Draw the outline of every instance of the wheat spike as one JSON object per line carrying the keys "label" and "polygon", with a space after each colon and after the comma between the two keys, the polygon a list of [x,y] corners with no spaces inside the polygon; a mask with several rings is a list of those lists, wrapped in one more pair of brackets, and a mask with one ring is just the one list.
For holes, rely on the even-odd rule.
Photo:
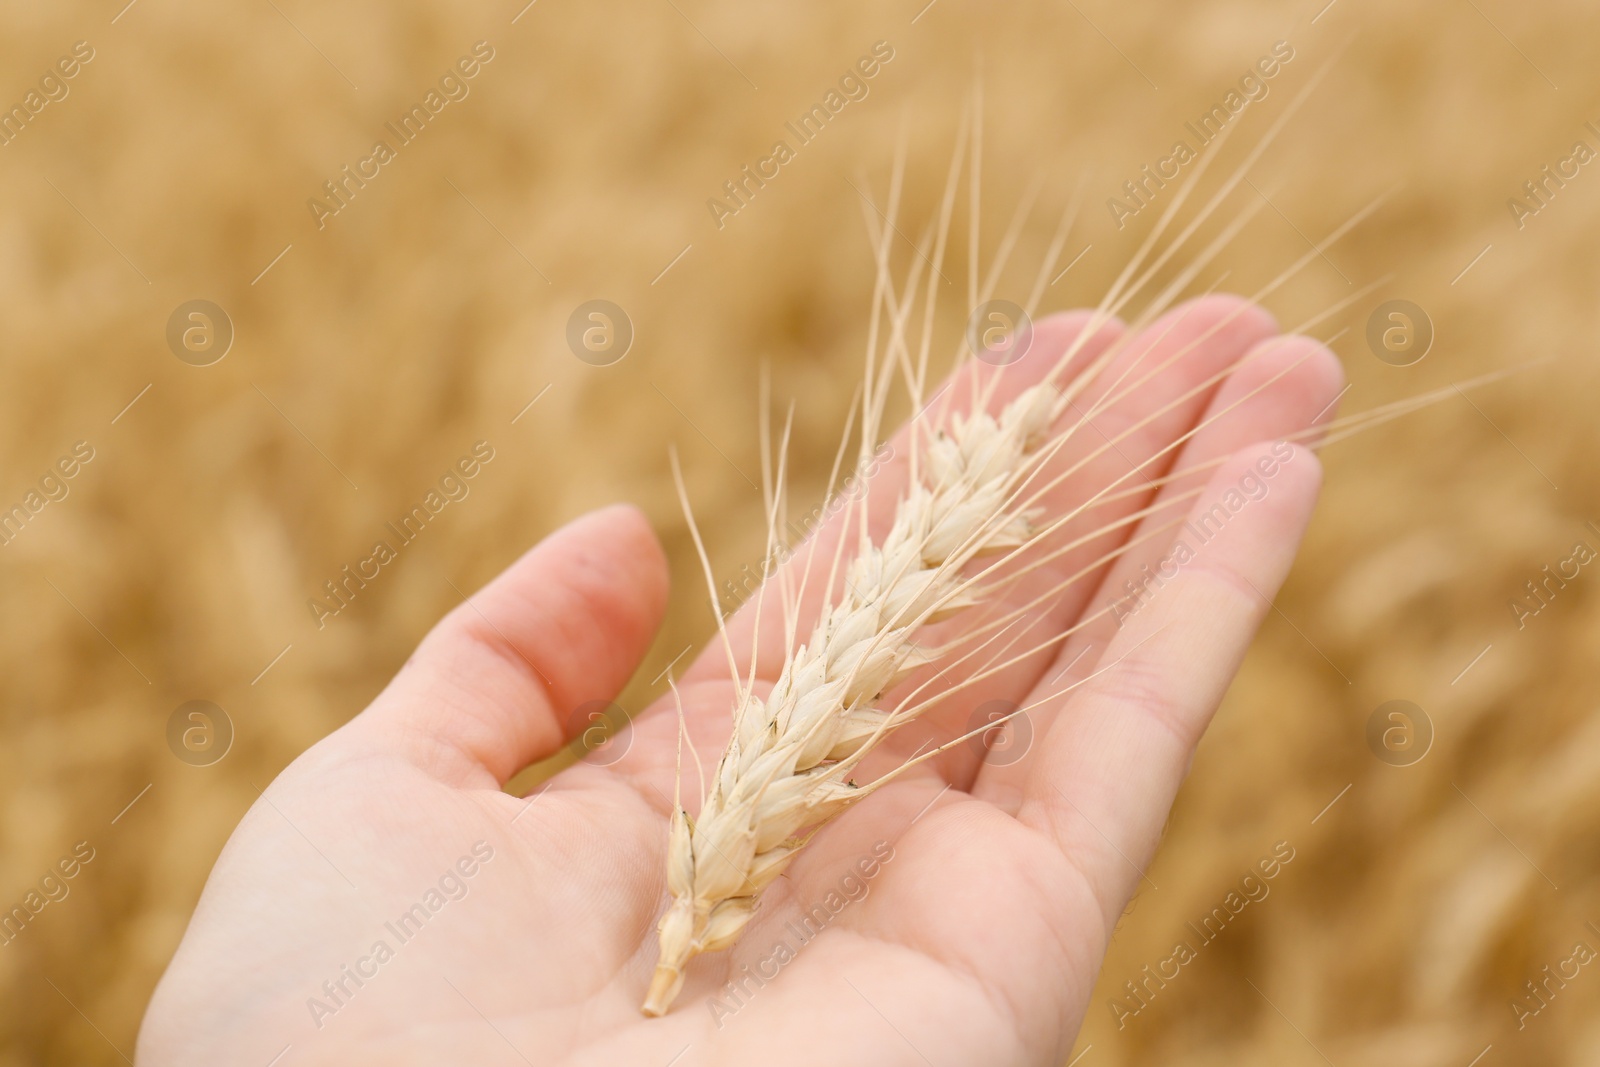
{"label": "wheat spike", "polygon": [[734,714],[735,728],[697,821],[680,810],[673,815],[668,846],[668,888],[674,898],[660,925],[661,953],[644,1010],[662,1013],[677,994],[689,958],[730,945],[749,920],[758,895],[781,871],[802,842],[797,833],[832,818],[867,791],[847,779],[873,743],[910,718],[876,708],[880,696],[928,661],[911,636],[919,626],[948,617],[972,603],[960,593],[962,566],[978,555],[1014,550],[1030,539],[1029,517],[1003,508],[1052,419],[1058,393],[1042,384],[1024,391],[997,416],[977,411],[931,439],[923,451],[925,478],[902,497],[889,533],[851,560],[845,572],[845,591],[823,614],[807,642],[794,651],[765,701],[746,689]]}
{"label": "wheat spike", "polygon": [[[950,649],[924,650],[914,640],[918,628],[953,616],[979,602],[964,571],[977,557],[1013,553],[1034,540],[1039,509],[1017,503],[1067,395],[1048,380],[1021,393],[996,415],[985,410],[986,396],[977,397],[969,414],[950,417],[947,429],[912,428],[911,485],[898,502],[891,528],[876,544],[866,531],[866,507],[859,508],[860,546],[843,571],[843,592],[823,611],[807,642],[793,649],[766,700],[741,685],[734,710],[734,728],[697,820],[676,806],[669,828],[667,883],[673,899],[659,925],[660,954],[643,1011],[659,1016],[678,994],[690,958],[731,945],[750,919],[758,897],[805,842],[802,832],[824,823],[889,779],[858,787],[849,778],[863,758],[893,730],[919,716],[936,702],[907,698],[891,711],[876,706],[885,692]],[[904,334],[921,271],[915,263],[901,299],[886,282],[890,232],[867,215],[878,252],[878,275],[862,406],[862,453],[872,449],[890,373],[899,368],[918,396],[926,375],[935,276],[943,256],[962,149],[957,148],[937,226],[929,269],[923,341],[914,361]],[[988,298],[1023,222],[1019,214],[1002,241],[998,259],[980,285],[975,258],[969,272],[969,294],[974,301]],[[884,309],[888,314],[886,353],[880,366],[874,360]],[[894,215],[902,175],[897,161],[887,218]],[[1065,221],[1041,274],[1048,270],[1065,239]],[[832,590],[841,559],[835,556],[824,587]],[[785,580],[780,580],[787,610],[794,597]],[[768,493],[769,525],[776,502]]]}
{"label": "wheat spike", "polygon": [[[1232,316],[1152,368],[1139,358],[1108,383],[1104,375],[1125,348],[1185,292],[1261,207],[1253,201],[1160,286],[1122,337],[1078,368],[1081,348],[1141,292],[1211,217],[1326,72],[1325,66],[1191,221],[1160,248],[1164,236],[1227,135],[1218,138],[1174,196],[1086,325],[1044,379],[990,414],[997,375],[984,380],[970,364],[970,409],[952,414],[949,388],[934,408],[923,407],[935,299],[965,143],[972,149],[968,300],[974,306],[990,298],[1022,224],[1021,212],[1003,236],[994,263],[981,280],[977,260],[976,186],[981,121],[964,119],[937,220],[922,238],[902,294],[890,282],[889,255],[902,179],[902,157],[897,157],[885,214],[863,211],[877,254],[877,274],[860,406],[862,460],[876,447],[886,392],[898,370],[922,414],[909,424],[909,483],[895,503],[892,525],[879,539],[869,535],[867,501],[847,499],[840,525],[860,527],[847,561],[848,536],[839,538],[821,587],[829,596],[806,642],[797,645],[797,603],[812,575],[816,542],[803,560],[797,591],[788,567],[762,586],[754,609],[758,626],[768,583],[782,595],[788,653],[775,685],[764,699],[755,695],[755,640],[747,678],[742,678],[722,628],[736,690],[732,732],[696,819],[678,802],[669,823],[666,881],[671,900],[658,924],[659,956],[642,1011],[661,1016],[680,992],[691,958],[731,946],[750,921],[760,896],[817,829],[878,788],[964,739],[948,742],[861,786],[851,778],[864,759],[894,731],[949,697],[1096,622],[1105,612],[1088,612],[1073,625],[1017,653],[1015,625],[1037,606],[1181,521],[1152,521],[1202,492],[1196,488],[1111,520],[1063,545],[1045,542],[1094,508],[1144,494],[1201,468],[1146,473],[1223,413],[1215,413],[1063,514],[1045,515],[1043,495],[1155,419],[1213,386],[1241,365],[1236,362],[1080,456],[1065,470],[1046,468],[1095,416],[1142,388],[1225,326]],[[1135,534],[1018,607],[979,621],[941,647],[918,643],[921,627],[964,613],[982,614],[1001,589],[1065,554],[1129,530]],[[1234,312],[1270,294],[1376,209],[1376,202],[1359,211]],[[1032,314],[1061,250],[1079,199],[1076,195],[1052,241],[1025,310]],[[969,565],[981,557],[1008,561],[1031,549],[1029,562],[998,577]],[[770,481],[764,492],[771,549],[784,501]],[[883,695],[929,665],[938,669],[890,706],[880,706]],[[1429,402],[1425,398],[1351,420],[1356,429]],[[906,335],[924,276],[922,332],[915,346]],[[1307,328],[1366,295],[1368,286],[1303,324]],[[691,513],[689,523],[716,604],[709,564]],[[989,659],[952,684],[952,670],[987,653]],[[1079,406],[1095,383],[1104,388],[1086,410]],[[770,479],[772,459],[763,433],[763,466]],[[688,514],[688,500],[673,458],[678,491]],[[1337,423],[1306,431],[1308,438],[1342,427]]]}

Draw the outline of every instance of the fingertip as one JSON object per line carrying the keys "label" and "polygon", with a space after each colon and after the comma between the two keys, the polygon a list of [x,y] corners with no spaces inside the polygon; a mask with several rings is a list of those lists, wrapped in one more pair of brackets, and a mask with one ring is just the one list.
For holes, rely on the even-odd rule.
{"label": "fingertip", "polygon": [[650,520],[644,511],[632,503],[620,502],[603,507],[578,518],[568,525],[576,539],[587,540],[588,531],[601,529],[611,541],[613,546],[600,552],[607,562],[616,566],[619,585],[623,584],[641,606],[650,608],[657,620],[664,612],[670,586],[669,565],[665,550]]}
{"label": "fingertip", "polygon": [[1244,296],[1228,293],[1216,293],[1195,298],[1178,305],[1168,315],[1179,317],[1184,323],[1211,329],[1230,329],[1240,333],[1270,336],[1279,334],[1280,328],[1277,318],[1261,304]]}
{"label": "fingertip", "polygon": [[1307,490],[1314,501],[1321,490],[1325,477],[1325,470],[1319,455],[1315,450],[1304,442],[1283,442],[1292,452],[1292,462],[1297,465],[1296,469],[1300,477],[1305,480]]}
{"label": "fingertip", "polygon": [[613,505],[580,516],[550,533],[476,593],[469,595],[426,636],[407,667],[359,720],[432,774],[459,783],[477,782],[486,774],[502,784],[523,767],[547,757],[590,723],[584,709],[612,701],[628,682],[653,640],[664,615],[668,583],[666,557],[645,515],[632,505]]}
{"label": "fingertip", "polygon": [[1024,344],[998,362],[977,354],[978,373],[985,377],[992,375],[1004,381],[1007,392],[1018,390],[1053,375],[1071,376],[1083,365],[1123,338],[1127,326],[1114,316],[1096,309],[1077,309],[1056,312],[1031,320]]}
{"label": "fingertip", "polygon": [[1263,521],[1248,524],[1263,543],[1290,538],[1296,544],[1313,510],[1323,482],[1323,467],[1314,450],[1301,443],[1280,439],[1254,444],[1237,451],[1222,464],[1196,506],[1196,515],[1216,515],[1219,505],[1234,515],[1260,508]]}
{"label": "fingertip", "polygon": [[1087,331],[1091,331],[1086,341],[1110,342],[1126,332],[1126,324],[1118,316],[1096,309],[1074,309],[1053,312],[1037,320],[1034,324],[1035,331],[1047,342],[1045,347],[1061,351]]}
{"label": "fingertip", "polygon": [[1271,338],[1257,345],[1239,371],[1247,380],[1262,383],[1281,375],[1286,387],[1303,394],[1308,402],[1317,405],[1311,410],[1326,409],[1338,396],[1347,382],[1343,362],[1328,345],[1312,337],[1291,333]]}
{"label": "fingertip", "polygon": [[1250,354],[1277,335],[1277,319],[1254,302],[1234,295],[1218,294],[1196,298],[1169,309],[1143,329],[1131,343],[1131,351],[1143,369],[1140,373],[1171,375],[1193,386],[1210,389],[1214,378],[1230,378],[1250,361]]}
{"label": "fingertip", "polygon": [[[670,574],[664,549],[645,513],[631,503],[617,503],[583,514],[554,531],[514,565],[507,575],[519,574],[525,562],[537,561],[538,583],[516,583],[526,597],[547,597],[554,591],[567,611],[560,614],[565,624],[557,623],[573,647],[588,650],[598,637],[606,647],[643,653],[665,614]],[[560,589],[552,590],[552,579],[559,579]]]}

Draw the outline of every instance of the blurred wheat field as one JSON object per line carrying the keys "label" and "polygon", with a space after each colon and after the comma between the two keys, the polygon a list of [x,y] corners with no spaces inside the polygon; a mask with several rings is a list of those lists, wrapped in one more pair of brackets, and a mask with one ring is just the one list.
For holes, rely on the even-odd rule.
{"label": "blurred wheat field", "polygon": [[[1525,587],[1600,539],[1594,354],[1600,179],[1581,166],[1535,202],[1523,186],[1599,139],[1598,11],[1578,3],[1197,0],[1190,4],[824,5],[484,3],[320,6],[296,0],[213,5],[6,2],[0,102],[28,112],[0,147],[0,512],[21,504],[30,517],[0,549],[7,610],[0,614],[0,906],[11,910],[86,842],[68,888],[0,946],[0,1066],[116,1063],[130,1055],[142,1010],[229,831],[277,771],[372,698],[435,620],[555,526],[601,503],[629,499],[647,510],[671,553],[676,588],[667,627],[620,704],[632,712],[663,691],[658,672],[712,629],[666,462],[675,443],[721,576],[762,556],[756,397],[763,367],[779,403],[795,402],[795,507],[818,503],[859,372],[874,273],[866,226],[903,145],[909,237],[932,212],[974,83],[984,85],[983,256],[1036,179],[1040,206],[1021,233],[1019,264],[1034,263],[1080,182],[1087,203],[1066,251],[1084,256],[1046,292],[1047,311],[1097,301],[1155,219],[1150,209],[1118,228],[1106,204],[1283,40],[1295,54],[1239,119],[1232,149],[1248,148],[1324,64],[1327,77],[1249,175],[1264,208],[1203,282],[1249,293],[1378,196],[1382,207],[1266,301],[1286,327],[1382,278],[1376,292],[1318,328],[1346,361],[1348,413],[1540,360],[1533,368],[1330,448],[1326,496],[1294,575],[1200,751],[1142,891],[1121,923],[1076,1053],[1082,1066],[1600,1064],[1600,973],[1529,992],[1584,944],[1600,948],[1600,716],[1595,709],[1600,606],[1588,568],[1536,601]],[[395,559],[332,618],[307,607],[482,441],[492,455]],[[725,189],[882,41],[892,54],[845,107],[731,215],[707,207]],[[467,56],[444,105],[330,215],[307,207]],[[1368,315],[1390,298],[1424,308],[1436,335],[1421,363],[1391,367],[1368,347]],[[568,349],[568,318],[596,298],[623,308],[635,336],[620,362],[595,367]],[[226,357],[195,367],[168,347],[168,319],[189,300],[212,301],[233,325]],[[227,755],[208,766],[178,759],[168,739],[174,708],[214,701],[234,728]],[[1280,842],[1294,855],[1171,979],[1152,975]],[[1367,734],[1375,708],[1397,698],[1423,709],[1433,737],[1421,760],[1380,759]],[[953,348],[963,329],[958,277],[943,312]],[[1027,292],[1022,265],[1001,292]]]}

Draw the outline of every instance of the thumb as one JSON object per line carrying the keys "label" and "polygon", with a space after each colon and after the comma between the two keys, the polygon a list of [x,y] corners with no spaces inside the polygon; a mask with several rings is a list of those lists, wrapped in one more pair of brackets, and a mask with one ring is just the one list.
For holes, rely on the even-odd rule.
{"label": "thumb", "polygon": [[568,722],[574,709],[588,701],[613,699],[636,669],[662,621],[669,578],[664,553],[642,512],[629,505],[616,505],[587,514],[554,532],[444,618],[424,639],[408,664],[350,727],[448,783],[462,785],[502,784],[522,768],[555,753],[584,722]]}

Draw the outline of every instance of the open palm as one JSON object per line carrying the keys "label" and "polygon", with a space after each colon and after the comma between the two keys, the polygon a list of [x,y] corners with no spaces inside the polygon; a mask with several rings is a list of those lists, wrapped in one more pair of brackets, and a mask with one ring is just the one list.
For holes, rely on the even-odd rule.
{"label": "open palm", "polygon": [[[1306,429],[1338,393],[1338,362],[1315,342],[1279,336],[1269,317],[1235,299],[1210,298],[1178,308],[1131,339],[1110,322],[1082,346],[1084,355],[1119,346],[1103,395],[1066,420],[1091,416],[1052,463],[1070,473],[1045,501],[1056,515],[1113,483],[1126,488],[1060,534],[1063,544],[1104,525],[1109,532],[998,591],[995,604],[1023,608],[1022,654],[886,745],[879,771],[1005,707],[1027,707],[993,746],[959,745],[908,772],[822,831],[773,887],[735,948],[698,959],[672,1012],[650,1020],[638,1011],[655,959],[654,925],[664,899],[663,850],[678,774],[679,715],[671,697],[640,713],[626,731],[525,799],[505,794],[502,783],[590,726],[583,708],[615,697],[647,651],[665,607],[666,562],[643,517],[629,508],[603,509],[556,532],[441,622],[371,707],[300,757],[262,794],[227,844],[140,1032],[142,1064],[453,1064],[1054,1064],[1070,1050],[1114,924],[1140,881],[1191,755],[1288,567],[1316,495],[1320,470],[1308,450],[1264,444]],[[710,771],[726,738],[733,691],[724,650],[710,647],[678,682],[689,739]],[[1028,357],[1000,371],[996,403],[1038,379],[1091,319],[1080,312],[1040,321]],[[1183,565],[1159,569],[1179,533],[1171,520],[1261,484]],[[759,637],[758,677],[774,678],[783,656],[779,627],[754,625],[765,604],[729,621],[741,663]],[[872,499],[892,501],[907,475],[899,453],[872,481]],[[1087,579],[1039,596],[1125,541],[1132,547]],[[681,757],[684,806],[697,808],[698,777],[688,752]],[[1162,578],[1109,612],[1147,565]],[[1163,497],[1177,509],[1111,527]]]}

